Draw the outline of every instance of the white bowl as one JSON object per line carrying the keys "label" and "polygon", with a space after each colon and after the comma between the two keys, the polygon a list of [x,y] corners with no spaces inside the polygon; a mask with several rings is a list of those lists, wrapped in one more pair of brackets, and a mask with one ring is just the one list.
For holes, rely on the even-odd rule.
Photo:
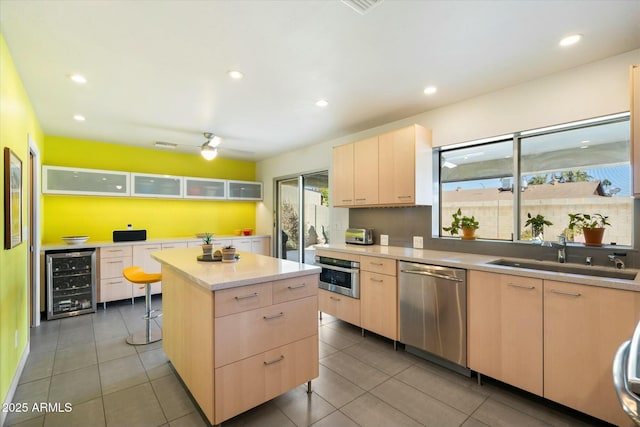
{"label": "white bowl", "polygon": [[63,242],[64,241],[68,244],[72,245],[81,244],[85,242],[89,239],[89,236],[66,236],[62,237]]}

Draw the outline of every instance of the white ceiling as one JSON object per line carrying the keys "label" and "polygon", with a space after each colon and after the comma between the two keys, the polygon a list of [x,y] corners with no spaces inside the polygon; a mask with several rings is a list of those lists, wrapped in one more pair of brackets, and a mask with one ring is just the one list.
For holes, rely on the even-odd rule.
{"label": "white ceiling", "polygon": [[[363,16],[339,1],[160,0],[120,1],[0,0],[0,27],[45,134],[153,148],[154,141],[174,142],[195,154],[205,140],[201,132],[209,131],[224,137],[220,156],[258,160],[305,145],[322,142],[603,58],[640,48],[640,1],[539,1],[423,1],[385,0]],[[571,48],[558,47],[559,38],[572,33],[584,34],[583,41]],[[89,82],[79,87],[66,78],[72,73],[83,73]],[[226,75],[231,68],[244,72],[244,79],[235,81]],[[421,91],[430,84],[439,87],[435,95],[427,96]],[[314,104],[320,97],[330,101],[324,110]],[[81,124],[71,118],[76,113],[87,117]]]}

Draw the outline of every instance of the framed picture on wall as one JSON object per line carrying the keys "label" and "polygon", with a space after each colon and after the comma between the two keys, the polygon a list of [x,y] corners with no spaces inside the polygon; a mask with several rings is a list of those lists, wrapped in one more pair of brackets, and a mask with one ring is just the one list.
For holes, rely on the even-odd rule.
{"label": "framed picture on wall", "polygon": [[4,185],[5,229],[5,249],[10,249],[16,246],[22,242],[22,162],[10,148],[4,148]]}

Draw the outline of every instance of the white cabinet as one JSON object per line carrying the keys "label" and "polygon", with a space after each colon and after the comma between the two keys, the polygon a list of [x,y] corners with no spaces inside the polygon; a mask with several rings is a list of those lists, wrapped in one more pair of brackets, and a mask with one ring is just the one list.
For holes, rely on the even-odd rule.
{"label": "white cabinet", "polygon": [[81,195],[108,196],[130,196],[130,174],[126,172],[109,171],[51,166],[43,166],[43,193],[54,194]]}
{"label": "white cabinet", "polygon": [[185,177],[183,182],[184,186],[183,193],[185,198],[194,199],[217,200],[224,200],[226,197],[226,180]]}
{"label": "white cabinet", "polygon": [[[152,244],[136,245],[133,246],[133,264],[142,268],[145,273],[161,273],[161,264],[152,257],[151,254],[158,251],[179,248],[187,248],[187,242],[181,242],[165,242]],[[133,297],[145,295],[145,290],[143,285],[134,285],[133,292]],[[151,285],[151,294],[158,294],[162,292],[161,282],[156,282]]]}
{"label": "white cabinet", "polygon": [[270,256],[270,237],[266,236],[264,237],[250,237],[234,238],[232,242],[233,246],[237,249],[238,252],[247,252]]}
{"label": "white cabinet", "polygon": [[99,277],[98,302],[106,303],[106,302],[125,299],[132,297],[132,285],[123,276],[122,271],[126,268],[132,266],[132,246],[117,246],[102,248],[99,249]]}
{"label": "white cabinet", "polygon": [[245,181],[235,181],[229,180],[227,183],[227,200],[263,200],[263,187],[261,182]]}
{"label": "white cabinet", "polygon": [[132,187],[131,195],[138,197],[178,198],[182,198],[183,192],[182,177],[174,176],[149,174],[131,173]]}

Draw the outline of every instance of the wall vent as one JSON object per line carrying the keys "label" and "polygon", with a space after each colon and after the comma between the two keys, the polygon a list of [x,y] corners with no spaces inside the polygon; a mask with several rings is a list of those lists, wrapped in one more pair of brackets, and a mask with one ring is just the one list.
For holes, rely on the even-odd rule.
{"label": "wall vent", "polygon": [[345,4],[360,14],[363,15],[370,11],[371,9],[380,4],[384,0],[340,0]]}

